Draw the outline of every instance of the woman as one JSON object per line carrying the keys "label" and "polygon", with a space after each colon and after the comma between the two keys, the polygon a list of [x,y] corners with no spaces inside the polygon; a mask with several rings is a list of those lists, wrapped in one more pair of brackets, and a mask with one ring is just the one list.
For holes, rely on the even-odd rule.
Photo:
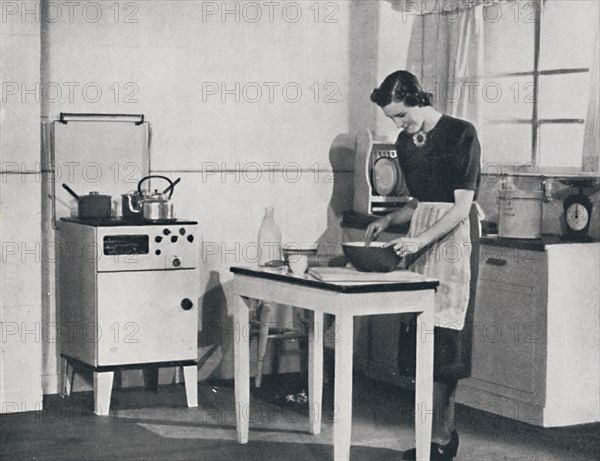
{"label": "woman", "polygon": [[[396,142],[397,155],[412,200],[405,206],[370,224],[366,232],[366,241],[374,239],[390,225],[409,222],[416,215],[415,210],[428,204],[442,207],[437,219],[414,234],[412,221],[409,236],[395,239],[387,244],[409,263],[425,257],[427,250],[455,233],[460,226],[467,226],[465,247],[470,246],[469,258],[464,257],[468,276],[454,288],[465,293],[464,309],[455,323],[438,324],[438,294],[436,294],[436,317],[434,359],[434,399],[431,460],[452,460],[457,452],[459,441],[454,425],[454,398],[458,379],[470,376],[471,362],[472,324],[478,266],[479,226],[477,209],[474,202],[480,181],[480,146],[475,128],[470,123],[440,113],[432,107],[430,94],[423,91],[417,78],[409,72],[399,70],[389,75],[371,95],[371,100],[382,108],[384,114],[392,120],[401,131]],[[407,360],[405,353],[408,345],[414,354],[415,324],[410,322],[402,325],[399,355],[400,372],[414,371],[414,355]],[[404,452],[403,459],[415,459],[415,450]],[[452,267],[448,276],[453,278]]]}

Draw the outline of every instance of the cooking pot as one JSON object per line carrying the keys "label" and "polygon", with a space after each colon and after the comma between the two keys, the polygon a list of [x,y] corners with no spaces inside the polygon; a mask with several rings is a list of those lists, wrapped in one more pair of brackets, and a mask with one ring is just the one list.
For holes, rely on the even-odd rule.
{"label": "cooking pot", "polygon": [[62,187],[68,191],[77,201],[78,205],[78,217],[83,219],[90,218],[110,218],[112,209],[112,197],[109,195],[102,195],[97,192],[91,192],[87,195],[81,196],[76,193],[66,184],[62,184]]}
{"label": "cooking pot", "polygon": [[[130,213],[136,216],[141,216],[146,220],[154,221],[173,220],[174,216],[173,204],[169,201],[172,196],[174,187],[180,180],[179,178],[174,182],[165,176],[155,175],[143,177],[139,182],[137,194],[124,194],[123,199],[127,198],[127,205],[123,204],[123,212],[124,216]],[[152,193],[143,194],[142,185],[147,179],[157,178],[167,180],[169,185],[162,193],[156,190]],[[133,202],[137,199],[137,204]]]}

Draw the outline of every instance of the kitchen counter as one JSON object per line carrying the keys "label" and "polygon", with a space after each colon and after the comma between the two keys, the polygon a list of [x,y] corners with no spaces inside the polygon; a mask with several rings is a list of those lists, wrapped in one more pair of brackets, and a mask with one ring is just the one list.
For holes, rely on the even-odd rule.
{"label": "kitchen counter", "polygon": [[499,246],[531,251],[545,251],[547,245],[552,245],[570,243],[574,243],[562,240],[560,236],[543,234],[540,239],[524,239],[502,238],[499,237],[495,234],[483,234],[479,243],[494,246]]}
{"label": "kitchen counter", "polygon": [[[567,244],[577,243],[579,242],[564,241],[560,236],[544,234],[540,239],[517,239],[501,238],[494,234],[486,234],[484,233],[481,238],[481,244],[506,247],[529,251],[545,251],[548,245]],[[365,229],[371,223],[379,219],[379,216],[370,215],[353,211],[346,211],[343,215],[343,219],[341,227],[345,229]],[[393,225],[386,229],[386,233],[397,234],[407,234],[409,227],[407,223],[400,225]],[[598,243],[596,239],[588,243]],[[484,222],[484,229],[487,227]]]}
{"label": "kitchen counter", "polygon": [[[598,309],[600,294],[597,281],[600,270],[600,244],[597,240],[583,244],[563,241],[559,236],[546,235],[538,240],[508,239],[485,234],[481,239],[474,325],[472,375],[461,381],[457,389],[456,401],[467,406],[538,426],[553,427],[600,422],[600,398],[597,391],[600,384],[600,371],[597,366],[600,356],[599,342],[589,340],[600,336]],[[394,316],[373,317],[363,320],[362,331],[367,332],[357,338],[355,366],[373,379],[406,386],[397,373],[398,339],[401,329],[400,320]],[[344,241],[364,239],[364,229],[378,217],[346,212],[342,224]],[[406,233],[409,226],[394,226],[382,235],[381,240],[390,240]],[[483,229],[493,229],[492,223],[484,223]]]}
{"label": "kitchen counter", "polygon": [[471,377],[461,380],[457,390],[456,402],[538,426],[551,427],[593,423],[600,421],[600,398],[597,391],[600,385],[600,371],[597,365],[600,359],[598,308],[600,301],[598,278],[600,271],[600,243],[582,244],[548,244],[543,251],[527,251],[482,243],[481,247],[474,324]]}

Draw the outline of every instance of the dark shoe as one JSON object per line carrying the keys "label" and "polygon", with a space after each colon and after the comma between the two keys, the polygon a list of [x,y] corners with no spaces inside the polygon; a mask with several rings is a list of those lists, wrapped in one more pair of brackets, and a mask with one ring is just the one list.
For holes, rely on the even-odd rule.
{"label": "dark shoe", "polygon": [[[435,443],[431,443],[430,458],[431,461],[452,461],[457,453],[459,442],[458,432],[453,431],[451,435],[451,440],[446,445],[442,445]],[[414,448],[404,452],[402,459],[405,460],[416,460],[416,451]]]}

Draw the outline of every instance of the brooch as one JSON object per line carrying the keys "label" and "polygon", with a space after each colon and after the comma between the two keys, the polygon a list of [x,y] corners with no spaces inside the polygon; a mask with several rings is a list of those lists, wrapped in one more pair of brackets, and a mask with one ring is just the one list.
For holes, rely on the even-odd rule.
{"label": "brooch", "polygon": [[422,147],[426,144],[427,140],[427,133],[423,130],[421,129],[415,133],[412,138],[414,144],[418,147]]}

